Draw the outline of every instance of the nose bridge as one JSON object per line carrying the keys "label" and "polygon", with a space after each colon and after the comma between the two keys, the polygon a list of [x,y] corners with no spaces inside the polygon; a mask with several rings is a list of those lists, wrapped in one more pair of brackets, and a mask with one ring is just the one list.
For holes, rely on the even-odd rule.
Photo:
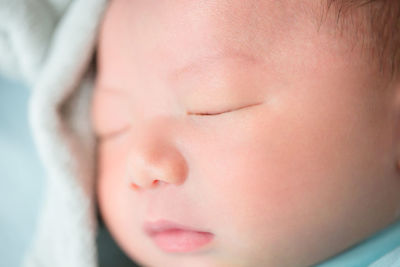
{"label": "nose bridge", "polygon": [[187,164],[182,154],[179,149],[174,143],[171,127],[173,127],[173,123],[167,117],[157,117],[140,124],[137,124],[135,129],[132,129],[133,135],[131,144],[128,150],[128,155],[126,161],[126,173],[128,185],[137,190],[149,188],[165,184],[181,185],[186,178],[187,172]]}

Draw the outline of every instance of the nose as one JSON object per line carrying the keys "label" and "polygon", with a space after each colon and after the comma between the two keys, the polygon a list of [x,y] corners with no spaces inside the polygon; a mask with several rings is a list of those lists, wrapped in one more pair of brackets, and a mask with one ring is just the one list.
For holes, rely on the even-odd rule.
{"label": "nose", "polygon": [[147,135],[146,137],[135,140],[135,145],[130,146],[127,162],[126,171],[128,186],[135,190],[140,190],[153,188],[158,186],[175,185],[182,185],[186,179],[187,173],[187,164],[182,154],[177,146],[167,140],[158,138],[153,135]]}

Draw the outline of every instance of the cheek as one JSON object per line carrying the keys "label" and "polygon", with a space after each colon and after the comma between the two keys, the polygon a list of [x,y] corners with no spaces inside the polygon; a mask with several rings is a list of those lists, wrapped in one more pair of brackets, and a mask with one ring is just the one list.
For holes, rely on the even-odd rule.
{"label": "cheek", "polygon": [[100,144],[99,150],[98,163],[98,178],[97,191],[100,208],[105,222],[107,225],[118,223],[122,220],[120,218],[122,215],[122,209],[121,205],[124,201],[124,190],[121,167],[120,167],[122,162],[120,158],[116,157],[114,153]]}
{"label": "cheek", "polygon": [[[219,219],[218,223],[224,226],[222,231],[237,233],[236,238],[242,240],[241,244],[256,244],[269,247],[274,244],[289,251],[293,249],[302,250],[301,244],[306,240],[311,248],[320,252],[313,255],[326,255],[329,251],[328,244],[339,249],[370,233],[390,220],[389,210],[393,208],[392,202],[395,191],[389,187],[391,177],[387,170],[391,170],[388,157],[391,151],[389,122],[381,119],[387,117],[384,109],[370,108],[383,106],[381,98],[370,98],[359,92],[348,90],[342,93],[323,92],[319,87],[313,92],[309,86],[306,91],[298,90],[296,94],[282,95],[274,105],[267,105],[260,109],[248,120],[243,120],[242,131],[236,131],[233,124],[219,134],[215,135],[215,144],[223,144],[224,149],[217,150],[210,145],[197,152],[208,160],[202,163],[207,166],[204,176],[209,178],[210,185],[208,191],[212,216]],[[359,227],[356,231],[348,224],[355,221]],[[321,247],[321,236],[327,241]],[[221,163],[211,165],[206,162],[214,162]],[[305,256],[310,251],[303,251]],[[371,223],[363,223],[366,219]],[[226,132],[230,133],[227,139]]]}
{"label": "cheek", "polygon": [[150,246],[149,241],[143,238],[140,225],[141,214],[144,214],[144,203],[139,203],[132,192],[125,180],[125,174],[126,152],[119,146],[109,144],[105,145],[101,145],[99,150],[97,196],[100,209],[105,223],[108,229],[117,243],[130,258],[137,262],[141,262],[150,257],[145,248]]}
{"label": "cheek", "polygon": [[124,137],[118,137],[114,140],[109,140],[99,145],[98,153],[98,192],[100,204],[105,212],[111,223],[115,222],[128,225],[133,219],[132,215],[139,213],[142,206],[131,204],[137,202],[136,195],[129,186],[129,183],[126,170],[127,164],[127,158],[129,145]]}

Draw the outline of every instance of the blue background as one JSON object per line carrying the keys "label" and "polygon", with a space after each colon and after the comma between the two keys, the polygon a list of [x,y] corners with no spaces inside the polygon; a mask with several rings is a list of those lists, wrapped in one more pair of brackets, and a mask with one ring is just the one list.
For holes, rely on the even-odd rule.
{"label": "blue background", "polygon": [[36,223],[36,216],[41,204],[41,200],[44,172],[40,164],[33,142],[27,116],[30,91],[22,84],[8,80],[0,77],[0,202],[0,266],[19,266],[22,259],[22,254],[26,249],[28,244],[32,238]]}

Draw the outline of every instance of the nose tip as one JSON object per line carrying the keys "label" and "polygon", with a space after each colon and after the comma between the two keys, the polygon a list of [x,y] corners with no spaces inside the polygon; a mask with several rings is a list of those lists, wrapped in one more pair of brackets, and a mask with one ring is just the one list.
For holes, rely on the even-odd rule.
{"label": "nose tip", "polygon": [[177,142],[172,134],[176,131],[170,131],[172,124],[169,124],[169,120],[165,120],[165,118],[161,117],[147,122],[135,133],[132,137],[132,141],[127,148],[127,156],[124,163],[127,171],[128,182],[131,188],[140,189],[148,189],[161,186],[172,185],[179,185],[184,183],[188,170],[185,158]]}
{"label": "nose tip", "polygon": [[131,162],[128,166],[128,181],[131,188],[136,190],[156,188],[156,187],[168,185],[179,185],[184,183],[186,177],[187,169],[186,165],[183,159],[175,156],[171,157],[167,157],[162,161],[157,162],[149,161],[137,160],[135,164]]}

